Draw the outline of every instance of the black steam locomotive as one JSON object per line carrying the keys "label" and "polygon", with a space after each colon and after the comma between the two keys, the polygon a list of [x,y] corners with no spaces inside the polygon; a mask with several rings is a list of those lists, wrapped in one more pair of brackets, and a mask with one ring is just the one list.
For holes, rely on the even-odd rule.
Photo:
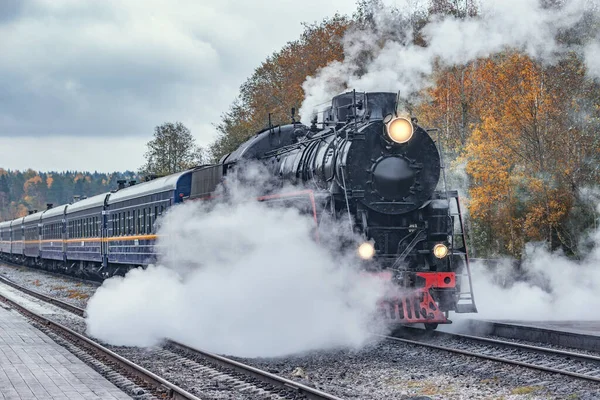
{"label": "black steam locomotive", "polygon": [[448,312],[476,312],[472,288],[462,217],[457,192],[437,189],[443,169],[440,154],[433,139],[415,120],[397,116],[397,99],[395,93],[375,92],[360,93],[352,91],[334,97],[330,107],[324,110],[322,120],[314,119],[310,127],[294,121],[293,110],[291,125],[271,126],[257,134],[220,160],[219,164],[201,167],[193,171],[190,199],[211,199],[217,183],[227,179],[227,175],[243,168],[249,162],[260,162],[280,185],[294,185],[302,190],[280,192],[272,188],[259,199],[265,201],[284,201],[305,207],[313,214],[316,224],[325,224],[332,219],[346,219],[353,230],[363,235],[365,241],[356,248],[357,256],[363,259],[367,270],[393,282],[397,290],[382,303],[382,310],[390,321],[401,323],[424,323],[429,330],[439,323],[449,323]]}
{"label": "black steam locomotive", "polygon": [[443,171],[439,150],[428,132],[417,124],[417,120],[398,117],[396,96],[392,93],[364,93],[348,92],[335,97],[319,122],[316,118],[310,127],[296,122],[283,126],[271,126],[255,135],[233,152],[223,157],[218,164],[202,166],[139,184],[120,185],[118,189],[70,204],[65,204],[10,221],[0,222],[0,258],[67,274],[103,279],[155,262],[158,249],[154,245],[158,236],[156,222],[166,210],[185,201],[213,199],[227,189],[227,180],[252,164],[260,163],[273,183],[260,194],[259,200],[296,207],[312,214],[318,232],[327,235],[332,219],[346,221],[351,229],[364,239],[362,243],[350,242],[366,270],[387,280],[394,289],[380,306],[388,321],[402,323],[424,323],[427,328],[435,328],[440,323],[449,323],[448,312],[476,312],[472,289],[461,211],[457,192],[437,188]]}

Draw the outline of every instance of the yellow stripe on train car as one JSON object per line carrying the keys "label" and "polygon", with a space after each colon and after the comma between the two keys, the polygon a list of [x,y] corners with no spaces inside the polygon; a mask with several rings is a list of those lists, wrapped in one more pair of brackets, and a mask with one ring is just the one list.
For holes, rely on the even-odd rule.
{"label": "yellow stripe on train car", "polygon": [[105,242],[120,241],[143,240],[156,240],[158,237],[158,235],[153,234],[151,235],[143,235],[121,236],[102,238],[97,237],[95,238],[84,238],[62,239],[46,239],[42,240],[14,241],[0,241],[0,244],[14,244],[21,243],[28,244],[51,243],[69,243],[92,242]]}

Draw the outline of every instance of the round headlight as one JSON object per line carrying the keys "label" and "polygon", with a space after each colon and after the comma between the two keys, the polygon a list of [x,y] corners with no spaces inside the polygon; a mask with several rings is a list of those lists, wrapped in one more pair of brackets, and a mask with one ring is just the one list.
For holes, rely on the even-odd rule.
{"label": "round headlight", "polygon": [[441,259],[447,256],[448,252],[448,248],[446,245],[442,244],[436,244],[433,248],[433,252],[435,256],[436,257],[440,259]]}
{"label": "round headlight", "polygon": [[372,243],[368,242],[363,242],[358,248],[358,256],[364,260],[368,260],[372,258],[375,254],[375,249]]}
{"label": "round headlight", "polygon": [[414,131],[412,123],[408,119],[402,118],[397,118],[390,121],[387,125],[387,133],[390,139],[396,143],[400,144],[408,142],[412,138]]}

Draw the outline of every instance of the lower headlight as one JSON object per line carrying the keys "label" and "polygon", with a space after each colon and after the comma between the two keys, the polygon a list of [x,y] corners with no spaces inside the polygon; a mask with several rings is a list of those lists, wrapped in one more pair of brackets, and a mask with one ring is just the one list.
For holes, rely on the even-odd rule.
{"label": "lower headlight", "polygon": [[373,244],[369,242],[363,242],[358,248],[358,256],[364,260],[368,260],[372,258],[375,254],[375,249]]}
{"label": "lower headlight", "polygon": [[441,259],[447,256],[448,252],[449,251],[447,246],[443,244],[439,243],[441,244],[436,244],[433,248],[433,252],[435,256],[436,257],[440,259]]}

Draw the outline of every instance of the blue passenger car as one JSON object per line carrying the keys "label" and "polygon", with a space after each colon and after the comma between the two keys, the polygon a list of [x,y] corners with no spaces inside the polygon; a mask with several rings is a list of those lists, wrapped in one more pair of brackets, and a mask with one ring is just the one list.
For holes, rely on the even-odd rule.
{"label": "blue passenger car", "polygon": [[11,221],[10,229],[11,235],[11,253],[14,259],[21,261],[23,254],[23,239],[24,241],[23,227],[22,223],[24,218],[21,217]]}
{"label": "blue passenger car", "polygon": [[4,222],[0,222],[0,253],[10,254],[10,244],[11,246],[10,231],[11,221]]}
{"label": "blue passenger car", "polygon": [[67,263],[78,262],[87,262],[102,263],[103,259],[102,248],[102,217],[106,198],[108,193],[99,195],[88,198],[67,206],[65,222],[66,228],[66,255]]}
{"label": "blue passenger car", "polygon": [[192,170],[183,172],[128,187],[111,194],[108,198],[106,213],[107,235],[107,263],[112,264],[147,265],[155,260],[153,249],[156,238],[156,219],[170,207],[183,201],[183,198],[190,196]]}
{"label": "blue passenger car", "polygon": [[42,259],[64,262],[66,260],[66,256],[64,242],[66,232],[65,231],[65,212],[68,205],[60,205],[60,206],[46,210],[42,216],[42,229],[41,252]]}
{"label": "blue passenger car", "polygon": [[36,213],[28,215],[23,218],[23,225],[24,243],[23,247],[24,255],[33,260],[27,260],[35,263],[40,256],[40,242],[41,218],[44,212],[36,212]]}

